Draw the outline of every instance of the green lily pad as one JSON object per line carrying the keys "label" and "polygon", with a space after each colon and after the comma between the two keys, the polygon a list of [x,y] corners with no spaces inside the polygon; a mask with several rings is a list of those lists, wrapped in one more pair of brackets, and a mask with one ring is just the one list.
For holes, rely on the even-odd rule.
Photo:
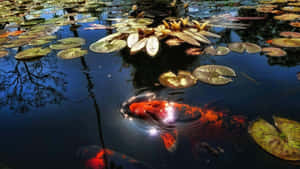
{"label": "green lily pad", "polygon": [[288,119],[278,118],[274,118],[277,127],[281,132],[281,133],[273,126],[269,123],[263,119],[259,119],[255,121],[249,126],[248,131],[256,143],[266,151],[271,154],[277,157],[285,160],[289,160],[296,161],[300,160],[300,152],[299,147],[297,148],[291,145],[299,144],[297,138],[299,138],[299,123],[290,120],[286,121]]}
{"label": "green lily pad", "polygon": [[39,47],[36,48],[30,48],[18,53],[15,56],[16,59],[31,59],[44,56],[50,53],[52,49],[48,48],[43,49]]}
{"label": "green lily pad", "polygon": [[185,88],[190,87],[196,84],[197,80],[190,72],[184,71],[179,71],[177,75],[172,72],[167,72],[160,75],[159,80],[160,84],[161,84],[164,86],[176,89],[181,88]]}
{"label": "green lily pad", "polygon": [[245,47],[244,43],[240,42],[236,42],[228,44],[228,48],[232,51],[240,53],[243,53],[245,51]]}
{"label": "green lily pad", "polygon": [[122,40],[114,40],[112,41],[104,41],[96,42],[90,45],[90,50],[97,53],[109,53],[113,52],[118,51],[126,47],[127,45],[126,41]]}
{"label": "green lily pad", "polygon": [[245,42],[247,43],[244,43],[247,54],[248,53],[252,54],[253,53],[257,53],[261,52],[261,47],[253,43]]}
{"label": "green lily pad", "polygon": [[[233,69],[230,68],[225,66],[217,65],[204,65],[196,68],[193,73],[194,77],[195,77],[202,82],[207,83],[213,85],[224,85],[229,83],[232,82],[232,79],[228,77],[234,77],[236,76],[236,74]],[[227,77],[225,77],[226,75]]]}
{"label": "green lily pad", "polygon": [[38,46],[46,44],[51,42],[52,41],[45,40],[35,39],[37,40],[33,40],[28,44],[34,46]]}
{"label": "green lily pad", "polygon": [[272,39],[272,44],[277,46],[284,47],[300,47],[300,38],[275,38],[277,39]]}
{"label": "green lily pad", "polygon": [[85,55],[89,52],[87,50],[83,50],[79,48],[69,48],[71,49],[67,49],[60,51],[57,55],[57,56],[63,59],[71,59],[80,57]]}
{"label": "green lily pad", "polygon": [[3,48],[12,48],[24,46],[29,44],[30,40],[31,39],[18,39],[14,40],[11,40],[5,44],[2,45]]}
{"label": "green lily pad", "polygon": [[0,49],[0,58],[1,58],[8,55],[8,51],[6,50],[4,50]]}
{"label": "green lily pad", "polygon": [[85,43],[85,39],[74,37],[70,37],[72,38],[67,38],[58,40],[58,42],[65,44],[77,44],[84,45]]}
{"label": "green lily pad", "polygon": [[71,37],[73,38],[67,38],[58,40],[59,43],[58,44],[54,44],[50,45],[50,48],[53,49],[58,50],[62,50],[71,48],[80,47],[80,46],[85,44],[85,40],[81,38]]}

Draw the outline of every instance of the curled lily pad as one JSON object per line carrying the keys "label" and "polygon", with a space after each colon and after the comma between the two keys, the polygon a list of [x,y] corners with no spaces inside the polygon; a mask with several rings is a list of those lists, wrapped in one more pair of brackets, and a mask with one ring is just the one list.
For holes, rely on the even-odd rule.
{"label": "curled lily pad", "polygon": [[[295,131],[299,130],[299,122],[298,125],[291,124],[291,126],[296,127],[293,129],[289,128],[285,129],[287,125],[286,123],[282,124],[280,124],[281,128],[278,127],[281,132],[280,134],[277,129],[269,123],[266,121],[262,119],[258,119],[251,124],[248,129],[249,134],[250,134],[256,143],[266,151],[271,154],[279,158],[286,160],[291,160],[296,161],[300,160],[300,150],[290,145],[294,143],[286,136],[291,135],[294,139],[295,135]],[[293,132],[293,134],[288,134],[290,133],[288,132]],[[297,137],[299,137],[299,135],[296,136]],[[299,132],[296,132],[297,133],[299,134]]]}
{"label": "curled lily pad", "polygon": [[274,19],[279,20],[290,21],[298,19],[300,19],[300,15],[291,13],[287,13],[289,14],[284,14],[276,16],[274,16]]}
{"label": "curled lily pad", "polygon": [[216,48],[216,55],[220,56],[225,55],[227,55],[230,51],[230,49],[226,47],[220,46]]}
{"label": "curled lily pad", "polygon": [[274,57],[281,57],[286,55],[287,53],[283,50],[279,48],[271,47],[265,47],[267,48],[263,48],[262,50],[266,55]]}
{"label": "curled lily pad", "polygon": [[51,52],[51,49],[49,48],[45,48],[43,49],[39,47],[35,48],[30,48],[18,53],[15,56],[16,59],[31,59],[39,57],[44,56]]}
{"label": "curled lily pad", "polygon": [[[232,79],[230,78],[229,77],[235,77],[236,75],[236,74],[233,69],[230,68],[225,66],[217,65],[204,65],[196,68],[193,73],[194,77],[195,77],[202,82],[207,83],[213,85],[224,85],[229,83],[232,82]],[[224,76],[229,76],[227,77]]]}
{"label": "curled lily pad", "polygon": [[8,51],[6,50],[4,50],[0,49],[0,58],[1,58],[8,55]]}
{"label": "curled lily pad", "polygon": [[127,45],[130,49],[135,43],[137,43],[139,39],[139,34],[137,33],[133,33],[129,35],[127,39]]}
{"label": "curled lily pad", "polygon": [[149,56],[153,57],[158,53],[159,49],[159,41],[157,37],[155,36],[150,36],[147,41],[146,47],[146,51]]}
{"label": "curled lily pad", "polygon": [[247,54],[248,53],[253,54],[251,53],[256,53],[261,52],[261,47],[253,43],[245,42],[247,43],[244,43]]}
{"label": "curled lily pad", "polygon": [[196,79],[190,72],[184,71],[179,71],[177,75],[172,72],[167,72],[162,74],[159,78],[159,82],[164,86],[172,88],[185,88],[190,87],[196,84],[197,80]]}
{"label": "curled lily pad", "polygon": [[243,53],[245,51],[245,47],[244,43],[240,42],[236,42],[228,44],[228,48],[232,51],[240,53]]}
{"label": "curled lily pad", "polygon": [[89,47],[91,51],[98,53],[109,53],[113,52],[118,51],[126,47],[127,46],[126,41],[122,40],[115,40],[111,41],[102,41],[98,42],[98,41],[90,45],[90,47]]}
{"label": "curled lily pad", "polygon": [[63,59],[70,59],[77,58],[83,56],[87,54],[87,50],[83,50],[79,48],[69,48],[71,49],[67,49],[60,51],[57,55],[57,56]]}
{"label": "curled lily pad", "polygon": [[281,31],[280,36],[287,37],[296,38],[300,38],[300,33],[296,32],[282,32]]}
{"label": "curled lily pad", "polygon": [[284,47],[300,47],[300,38],[275,38],[277,39],[272,39],[272,44],[277,46]]}
{"label": "curled lily pad", "polygon": [[134,54],[141,50],[146,46],[148,38],[144,38],[142,39],[133,45],[130,51],[131,54]]}

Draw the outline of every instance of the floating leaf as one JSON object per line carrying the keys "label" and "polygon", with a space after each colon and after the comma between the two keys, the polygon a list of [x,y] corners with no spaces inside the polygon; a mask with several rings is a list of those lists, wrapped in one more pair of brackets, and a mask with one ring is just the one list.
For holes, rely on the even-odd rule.
{"label": "floating leaf", "polygon": [[205,48],[204,51],[205,53],[210,55],[215,56],[217,52],[215,48],[213,46],[209,46]]}
{"label": "floating leaf", "polygon": [[203,35],[197,32],[189,32],[191,31],[184,30],[184,34],[185,33],[190,36],[194,38],[196,40],[200,42],[207,43],[205,44],[210,44],[211,42]]}
{"label": "floating leaf", "polygon": [[90,45],[90,50],[97,53],[109,53],[113,52],[118,51],[126,47],[127,46],[126,41],[122,40],[115,40],[111,41],[98,41]]}
{"label": "floating leaf", "polygon": [[289,38],[289,37],[294,38],[300,38],[300,33],[296,32],[281,32],[280,35],[281,36]]}
{"label": "floating leaf", "polygon": [[1,58],[8,55],[8,51],[6,50],[4,50],[0,49],[0,58]]}
{"label": "floating leaf", "polygon": [[177,75],[172,72],[167,72],[162,74],[159,78],[159,82],[164,86],[172,88],[185,88],[190,87],[196,84],[197,80],[196,79],[190,72],[184,71],[179,71]]}
{"label": "floating leaf", "polygon": [[244,43],[240,42],[236,42],[228,44],[228,48],[232,51],[240,53],[243,53],[245,50],[246,49]]}
{"label": "floating leaf", "polygon": [[146,46],[148,38],[143,38],[143,39],[139,41],[133,45],[130,51],[131,54],[134,54],[141,50]]}
{"label": "floating leaf", "polygon": [[[279,133],[276,129],[276,128],[266,121],[262,119],[258,119],[251,124],[248,129],[249,134],[250,134],[257,144],[263,148],[264,150],[273,155],[279,158],[286,160],[300,160],[300,153],[299,149],[297,149],[289,145],[289,142],[291,142],[287,136],[285,132],[287,130],[283,129],[283,130],[279,129],[283,133]],[[287,132],[291,131],[289,128]],[[294,126],[298,127],[299,130],[299,126]]]}
{"label": "floating leaf", "polygon": [[50,45],[50,48],[53,49],[58,50],[62,50],[72,48],[78,47],[85,44],[85,40],[81,38],[71,37],[73,38],[67,38],[58,40],[59,43],[58,44],[54,44]]}
{"label": "floating leaf", "polygon": [[291,22],[290,25],[294,27],[298,27],[299,29],[300,25],[300,22]]}
{"label": "floating leaf", "polygon": [[252,54],[253,53],[257,53],[261,52],[261,47],[253,43],[245,42],[247,43],[244,43],[247,54],[248,53]]}
{"label": "floating leaf", "polygon": [[127,39],[127,45],[130,49],[135,43],[137,43],[139,39],[139,34],[137,33],[133,33],[129,35]]}
{"label": "floating leaf", "polygon": [[284,14],[276,16],[274,16],[274,19],[279,20],[290,21],[298,19],[300,19],[300,15],[291,13],[287,13],[289,14]]}
{"label": "floating leaf", "polygon": [[181,45],[184,41],[181,40],[177,38],[174,38],[166,40],[166,42],[165,43],[170,46],[177,46]]}
{"label": "floating leaf", "polygon": [[265,47],[267,48],[263,48],[262,50],[266,55],[276,57],[281,57],[286,55],[287,53],[283,50],[279,48],[269,47]]}
{"label": "floating leaf", "polygon": [[153,57],[158,53],[159,49],[159,41],[157,37],[155,36],[150,36],[147,41],[146,47],[146,51],[148,55]]}
{"label": "floating leaf", "polygon": [[52,41],[45,40],[37,39],[32,41],[28,44],[30,45],[35,46],[43,45],[51,42]]}
{"label": "floating leaf", "polygon": [[284,47],[300,47],[300,38],[275,38],[277,39],[272,39],[272,44],[277,46]]}
{"label": "floating leaf", "polygon": [[200,55],[204,53],[203,50],[202,52],[200,48],[190,48],[186,50],[185,53],[189,55]]}
{"label": "floating leaf", "polygon": [[287,7],[283,7],[282,10],[292,12],[300,12],[300,7],[288,6]]}
{"label": "floating leaf", "polygon": [[72,38],[67,38],[58,40],[58,42],[65,44],[75,44],[84,45],[85,44],[85,40],[83,38],[71,37]]}
{"label": "floating leaf", "polygon": [[80,57],[86,55],[88,53],[87,50],[83,50],[79,48],[72,48],[64,50],[63,50],[58,53],[57,56],[63,59],[71,59]]}
{"label": "floating leaf", "polygon": [[39,47],[35,48],[30,48],[18,53],[15,56],[16,59],[31,59],[39,57],[44,56],[51,52],[51,49],[49,48],[45,48],[43,49]]}
{"label": "floating leaf", "polygon": [[230,51],[230,49],[226,47],[220,46],[216,48],[216,55],[220,56],[225,55],[227,55]]}
{"label": "floating leaf", "polygon": [[[193,73],[194,77],[195,77],[202,82],[207,83],[213,85],[224,85],[229,83],[232,82],[232,79],[230,78],[229,77],[235,77],[236,75],[236,74],[233,69],[230,68],[225,66],[217,65],[204,65],[196,68]],[[228,77],[224,77],[226,76],[230,76]]]}

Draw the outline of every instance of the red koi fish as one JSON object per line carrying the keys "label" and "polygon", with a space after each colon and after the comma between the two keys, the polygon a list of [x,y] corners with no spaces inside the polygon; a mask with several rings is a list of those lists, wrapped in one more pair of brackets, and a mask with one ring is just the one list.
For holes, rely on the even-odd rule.
{"label": "red koi fish", "polygon": [[9,36],[17,36],[23,33],[25,31],[15,31],[11,32],[7,32],[3,34],[0,35],[0,38],[5,38]]}
{"label": "red koi fish", "polygon": [[85,169],[113,169],[117,168],[136,169],[152,169],[147,165],[134,159],[133,158],[115,151],[108,149],[104,149],[99,146],[95,145],[90,145],[92,146],[87,146],[82,148],[78,151],[77,155],[79,159],[80,160],[84,162]]}
{"label": "red koi fish", "polygon": [[198,133],[204,133],[207,131],[214,131],[209,133],[211,137],[215,133],[217,133],[216,136],[220,135],[225,135],[225,126],[229,126],[233,128],[238,127],[245,126],[246,121],[244,117],[240,116],[229,116],[223,112],[210,109],[186,105],[188,104],[178,103],[161,99],[156,97],[155,93],[147,93],[137,96],[131,97],[128,101],[124,102],[120,111],[121,111],[123,117],[130,120],[137,119],[149,124],[151,127],[147,130],[150,135],[159,134],[167,150],[173,152],[176,148],[177,142],[178,132],[185,131],[182,133],[187,133],[187,131],[192,131]]}

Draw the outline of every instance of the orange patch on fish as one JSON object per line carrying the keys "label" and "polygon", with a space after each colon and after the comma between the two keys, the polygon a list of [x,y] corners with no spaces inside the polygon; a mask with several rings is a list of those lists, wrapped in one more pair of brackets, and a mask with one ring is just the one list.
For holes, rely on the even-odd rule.
{"label": "orange patch on fish", "polygon": [[162,138],[162,139],[164,143],[165,148],[169,151],[173,152],[176,149],[177,135],[178,134],[176,130],[175,130],[171,133],[164,133],[159,136]]}

